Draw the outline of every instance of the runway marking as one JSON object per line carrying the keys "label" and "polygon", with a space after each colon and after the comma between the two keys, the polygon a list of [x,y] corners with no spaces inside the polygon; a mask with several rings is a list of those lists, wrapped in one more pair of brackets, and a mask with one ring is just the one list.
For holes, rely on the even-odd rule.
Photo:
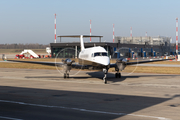
{"label": "runway marking", "polygon": [[[67,109],[81,111],[85,112],[98,113],[104,114],[117,115],[121,116],[122,115],[126,115],[138,117],[142,117],[155,119],[162,120],[170,120],[172,119],[161,117],[152,116],[144,115],[131,114],[123,113],[116,113],[112,112],[98,111],[85,109],[77,108],[73,108],[60,106],[56,106],[46,105],[36,104],[21,102],[12,101],[4,100],[0,100],[0,102],[13,103],[15,104],[26,105],[40,107],[52,108],[56,108]],[[11,119],[14,120],[21,120],[19,119]]]}
{"label": "runway marking", "polygon": [[8,117],[0,116],[0,118],[4,119],[15,120],[23,120],[21,119],[14,118]]}

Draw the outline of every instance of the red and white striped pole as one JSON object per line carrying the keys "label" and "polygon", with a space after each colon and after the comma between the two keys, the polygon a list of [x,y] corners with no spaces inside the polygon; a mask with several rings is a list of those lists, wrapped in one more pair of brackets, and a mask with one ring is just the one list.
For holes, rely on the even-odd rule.
{"label": "red and white striped pole", "polygon": [[113,44],[114,42],[114,23],[113,25]]}
{"label": "red and white striped pole", "polygon": [[54,43],[56,43],[56,13],[55,16],[55,38]]}
{"label": "red and white striped pole", "polygon": [[[90,21],[90,37],[91,35],[91,19]],[[90,38],[90,43],[91,41],[91,36]]]}
{"label": "red and white striped pole", "polygon": [[130,29],[130,37],[132,37],[132,26]]}
{"label": "red and white striped pole", "polygon": [[178,55],[178,18],[176,18],[176,55]]}
{"label": "red and white striped pole", "polygon": [[147,38],[147,31],[145,35]]}

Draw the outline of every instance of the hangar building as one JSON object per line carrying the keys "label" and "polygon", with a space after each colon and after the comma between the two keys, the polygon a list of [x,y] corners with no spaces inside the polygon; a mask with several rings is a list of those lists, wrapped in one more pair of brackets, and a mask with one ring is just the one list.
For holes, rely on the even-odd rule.
{"label": "hangar building", "polygon": [[[110,42],[101,42],[101,37],[103,36],[97,36],[95,37],[99,37],[99,42],[85,42],[84,44],[86,48],[96,46],[101,46],[105,48],[108,52],[108,55],[112,58],[120,58],[118,57],[130,58],[135,56],[142,57],[152,57],[168,55],[173,55],[175,54],[175,50],[173,45],[170,44],[171,40],[171,38],[169,37],[164,37],[160,36],[156,37],[121,37],[117,36],[115,37],[115,41],[114,43]],[[67,37],[65,36],[57,36],[60,38],[60,42],[58,43],[50,43],[51,49],[51,53],[52,57],[55,57],[61,50],[61,57],[66,58],[74,58],[78,57],[78,51],[80,51],[80,42],[61,42],[61,37]],[[72,50],[67,50],[64,48],[72,48]]]}

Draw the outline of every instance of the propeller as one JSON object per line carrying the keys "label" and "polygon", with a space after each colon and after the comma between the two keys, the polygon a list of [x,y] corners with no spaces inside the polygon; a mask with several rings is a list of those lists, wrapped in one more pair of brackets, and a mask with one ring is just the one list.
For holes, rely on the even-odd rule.
{"label": "propeller", "polygon": [[125,66],[126,68],[127,60],[123,58],[120,58],[116,60],[116,64],[118,68],[120,71],[124,70]]}
{"label": "propeller", "polygon": [[[117,68],[114,69],[119,69],[120,71],[124,70],[123,75],[125,75],[126,76],[131,74],[134,73],[135,70],[137,69],[138,65],[137,63],[134,69],[131,70],[133,71],[126,71],[125,67],[127,66],[127,62],[129,62],[124,58],[118,58],[116,61]],[[117,50],[120,54],[120,56],[125,56],[123,57],[129,58],[129,56],[130,55],[126,54],[131,52],[129,48],[125,47],[121,47],[123,48],[120,48]],[[136,57],[137,58],[133,60],[133,61],[138,63],[139,59],[137,55]]]}
{"label": "propeller", "polygon": [[[73,64],[77,64],[77,58],[75,58],[74,53],[77,51],[76,55],[78,56],[79,52],[80,51],[78,51],[73,48],[67,48],[60,50],[56,55],[55,62],[56,68],[59,72],[60,74],[64,76],[64,78],[69,78],[69,76],[73,76],[77,75],[80,71],[82,69],[75,69],[73,66]],[[74,70],[71,70],[72,69]]]}

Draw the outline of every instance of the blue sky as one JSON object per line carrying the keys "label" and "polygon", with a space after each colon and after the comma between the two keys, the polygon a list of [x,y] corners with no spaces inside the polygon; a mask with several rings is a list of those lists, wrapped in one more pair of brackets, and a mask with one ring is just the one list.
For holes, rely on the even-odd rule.
{"label": "blue sky", "polygon": [[[180,18],[180,0],[0,0],[0,44],[11,43],[35,43],[46,44],[54,42],[54,14],[57,13],[57,35],[89,34],[89,20],[92,19],[92,35],[103,35],[102,41],[111,42],[113,39],[112,35],[113,33],[113,22],[115,25],[115,36],[130,36],[130,26],[133,30],[133,36],[145,36],[146,31],[149,36],[165,36],[172,37],[175,43],[176,17]],[[77,41],[79,40],[67,39],[66,42]],[[98,41],[98,39],[94,39],[91,41]],[[89,38],[84,41],[89,41]],[[56,41],[59,42],[59,39]],[[65,41],[65,39],[61,39]]]}

